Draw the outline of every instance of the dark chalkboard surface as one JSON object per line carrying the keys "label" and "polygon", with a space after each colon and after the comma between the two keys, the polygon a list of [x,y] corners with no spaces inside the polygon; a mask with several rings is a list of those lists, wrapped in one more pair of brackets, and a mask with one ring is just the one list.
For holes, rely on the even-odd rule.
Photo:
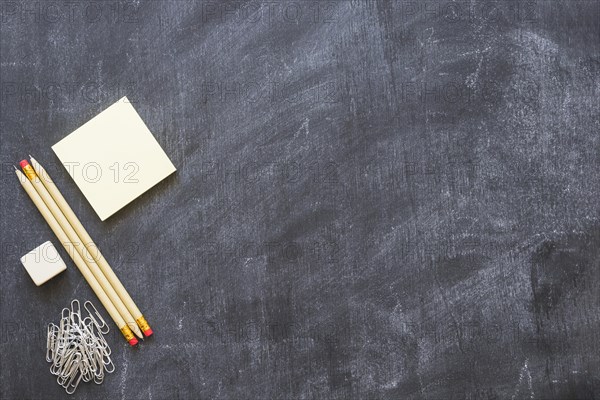
{"label": "dark chalkboard surface", "polygon": [[[109,335],[116,370],[101,386],[81,384],[75,396],[82,399],[351,399],[600,399],[600,244],[599,1],[432,1],[252,2],[153,1],[141,2],[1,2],[1,317],[1,398],[66,398],[45,361],[45,328],[73,298],[97,300],[65,252],[67,271],[38,289],[18,262],[21,256],[47,239],[59,244],[18,183],[11,166],[30,153],[44,164],[154,328],[155,337],[131,350],[114,327]],[[103,223],[99,220],[49,147],[123,96],[127,95],[179,171]]]}

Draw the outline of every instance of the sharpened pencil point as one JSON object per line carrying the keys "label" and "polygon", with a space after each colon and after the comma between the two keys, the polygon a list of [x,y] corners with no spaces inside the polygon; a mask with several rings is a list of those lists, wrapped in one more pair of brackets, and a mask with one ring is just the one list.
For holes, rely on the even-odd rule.
{"label": "sharpened pencil point", "polygon": [[17,172],[18,170],[18,169],[14,164],[13,167]]}

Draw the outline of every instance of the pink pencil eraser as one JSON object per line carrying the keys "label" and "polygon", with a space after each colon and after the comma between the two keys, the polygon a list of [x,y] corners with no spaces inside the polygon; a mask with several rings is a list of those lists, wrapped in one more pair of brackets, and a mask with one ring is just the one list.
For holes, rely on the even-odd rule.
{"label": "pink pencil eraser", "polygon": [[143,332],[146,337],[148,337],[152,335],[153,333],[152,329],[148,328],[150,329],[147,329],[147,330]]}
{"label": "pink pencil eraser", "polygon": [[134,346],[138,344],[138,340],[135,338],[131,338],[133,339],[129,340],[129,344],[132,346]]}
{"label": "pink pencil eraser", "polygon": [[28,165],[29,165],[29,162],[25,159],[21,161],[20,160],[20,164],[21,168],[23,168]]}

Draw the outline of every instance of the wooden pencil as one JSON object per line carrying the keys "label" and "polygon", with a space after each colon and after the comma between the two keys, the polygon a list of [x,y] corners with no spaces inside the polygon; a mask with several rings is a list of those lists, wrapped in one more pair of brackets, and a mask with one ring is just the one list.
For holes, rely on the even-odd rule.
{"label": "wooden pencil", "polygon": [[153,334],[152,330],[141,312],[102,254],[64,198],[43,166],[30,155],[30,160],[33,168],[48,191],[81,240],[83,244],[94,259],[120,298],[133,316],[137,324],[145,336],[149,336]]}
{"label": "wooden pencil", "polygon": [[42,183],[39,177],[27,160],[23,160],[20,164],[25,174],[36,190],[69,239],[75,251],[79,253],[98,282],[102,287],[115,307],[119,312],[127,324],[138,337],[143,338],[142,333],[136,324],[134,318],[131,314],[110,283],[106,278],[94,259],[83,245],[83,241],[79,237],[48,191]]}
{"label": "wooden pencil", "polygon": [[124,336],[131,346],[135,346],[138,342],[130,328],[127,325],[118,311],[108,297],[89,269],[87,265],[79,253],[70,250],[69,246],[70,241],[58,222],[52,214],[41,197],[35,189],[33,185],[25,175],[15,167],[16,173],[20,183],[58,239],[72,259],[94,292]]}

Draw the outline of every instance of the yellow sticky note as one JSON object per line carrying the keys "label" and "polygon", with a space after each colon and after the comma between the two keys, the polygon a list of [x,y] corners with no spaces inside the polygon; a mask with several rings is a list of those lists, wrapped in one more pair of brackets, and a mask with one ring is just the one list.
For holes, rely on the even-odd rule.
{"label": "yellow sticky note", "polygon": [[129,101],[125,96],[57,143],[51,147],[102,221],[106,219],[175,171],[175,167]]}

